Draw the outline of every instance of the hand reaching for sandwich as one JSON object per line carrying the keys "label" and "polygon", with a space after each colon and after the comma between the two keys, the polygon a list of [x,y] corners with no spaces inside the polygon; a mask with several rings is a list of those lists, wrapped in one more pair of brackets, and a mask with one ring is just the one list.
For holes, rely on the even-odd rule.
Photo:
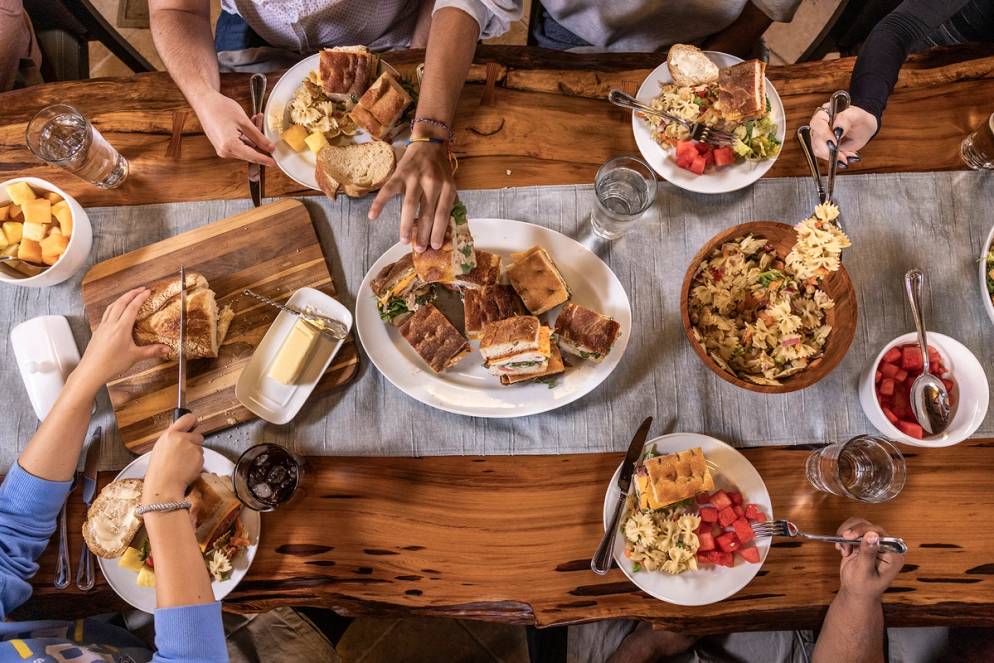
{"label": "hand reaching for sandwich", "polygon": [[258,118],[249,118],[239,103],[216,91],[200,102],[195,110],[205,133],[219,157],[238,159],[267,166],[276,166],[275,162],[269,154],[276,148],[275,144],[267,138],[257,126]]}
{"label": "hand reaching for sandwich", "polygon": [[[843,134],[839,146],[838,157],[841,169],[860,159],[858,152],[865,147],[877,131],[877,120],[874,115],[856,106],[851,106],[837,114],[834,127],[843,129]],[[810,120],[813,147],[816,157],[829,160],[829,142],[834,143],[835,137],[829,126],[829,113],[822,108],[818,108]]]}
{"label": "hand reaching for sandwich", "polygon": [[133,339],[132,332],[139,309],[151,293],[149,289],[142,287],[129,291],[116,300],[105,309],[101,322],[94,332],[79,364],[72,374],[75,379],[83,379],[96,390],[141,360],[162,357],[170,352],[170,348],[162,344],[137,346]]}
{"label": "hand reaching for sandwich", "polygon": [[174,422],[159,438],[154,447],[144,481],[142,496],[142,504],[182,501],[188,487],[202,472],[204,460],[203,447],[204,436],[193,431],[197,424],[197,417],[191,413],[183,416]]}
{"label": "hand reaching for sandwich", "polygon": [[421,254],[430,244],[432,248],[441,248],[449,221],[450,213],[457,194],[452,168],[448,158],[447,144],[417,142],[410,144],[391,177],[381,189],[373,202],[369,214],[370,221],[378,218],[384,206],[395,195],[403,194],[399,235],[400,241],[406,244],[414,243],[415,251]]}

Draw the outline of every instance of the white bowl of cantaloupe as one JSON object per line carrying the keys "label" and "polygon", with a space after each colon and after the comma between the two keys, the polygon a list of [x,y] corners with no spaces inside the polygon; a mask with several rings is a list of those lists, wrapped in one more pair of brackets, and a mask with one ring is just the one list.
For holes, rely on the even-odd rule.
{"label": "white bowl of cantaloupe", "polygon": [[76,200],[56,186],[39,178],[24,177],[12,179],[0,184],[0,255],[18,259],[0,262],[0,281],[28,287],[42,287],[58,284],[73,276],[86,263],[92,245],[92,229],[86,213]]}

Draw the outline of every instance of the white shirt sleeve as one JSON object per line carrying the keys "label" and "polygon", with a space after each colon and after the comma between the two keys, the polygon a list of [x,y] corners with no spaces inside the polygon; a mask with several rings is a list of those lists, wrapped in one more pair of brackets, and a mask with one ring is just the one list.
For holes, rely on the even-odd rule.
{"label": "white shirt sleeve", "polygon": [[802,0],[752,0],[753,4],[757,7],[772,20],[778,22],[790,22]]}
{"label": "white shirt sleeve", "polygon": [[508,31],[512,22],[519,20],[522,16],[523,0],[436,0],[433,9],[433,13],[443,8],[450,7],[461,10],[473,17],[480,26],[480,39],[486,39],[502,35]]}

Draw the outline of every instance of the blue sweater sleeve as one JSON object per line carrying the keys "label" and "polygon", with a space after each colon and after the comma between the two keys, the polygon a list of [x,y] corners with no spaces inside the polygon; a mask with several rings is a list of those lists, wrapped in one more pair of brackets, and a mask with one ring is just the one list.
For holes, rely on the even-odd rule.
{"label": "blue sweater sleeve", "polygon": [[222,621],[220,601],[207,604],[159,609],[155,610],[155,641],[157,652],[153,659],[153,663],[208,663],[225,662],[229,661]]}
{"label": "blue sweater sleeve", "polygon": [[4,620],[15,609],[26,601],[31,595],[31,585],[27,582],[38,570],[37,558],[42,554],[56,526],[56,519],[71,487],[71,482],[58,482],[45,480],[32,475],[15,463],[0,486],[0,620]]}

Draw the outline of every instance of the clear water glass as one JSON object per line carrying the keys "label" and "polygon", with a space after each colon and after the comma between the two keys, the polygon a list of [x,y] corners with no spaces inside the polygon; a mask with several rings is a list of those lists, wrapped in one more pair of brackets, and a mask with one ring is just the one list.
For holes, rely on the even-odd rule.
{"label": "clear water glass", "polygon": [[904,487],[906,476],[906,464],[903,456],[893,443],[884,438],[867,435],[861,435],[844,442],[828,445],[812,453],[807,459],[806,472],[809,482],[818,490],[863,502],[874,503],[885,502],[897,496]]}
{"label": "clear water glass", "polygon": [[985,169],[994,169],[994,112],[989,117],[985,118],[973,133],[969,135],[962,141],[960,150],[963,161],[971,168],[976,170]]}
{"label": "clear water glass", "polygon": [[45,107],[35,115],[27,125],[25,137],[29,149],[40,159],[51,165],[59,167],[103,189],[110,189],[121,185],[128,176],[129,166],[127,161],[75,107],[65,104],[59,104]]}
{"label": "clear water glass", "polygon": [[599,237],[610,240],[619,238],[629,231],[648,209],[654,204],[657,180],[653,169],[641,159],[631,156],[622,156],[609,161],[600,168],[594,181],[595,203],[591,215],[592,230]]}
{"label": "clear water glass", "polygon": [[241,456],[236,463],[233,479],[234,493],[244,505],[256,511],[268,512],[292,500],[297,493],[303,478],[303,460],[280,445],[265,443],[248,448]]}

